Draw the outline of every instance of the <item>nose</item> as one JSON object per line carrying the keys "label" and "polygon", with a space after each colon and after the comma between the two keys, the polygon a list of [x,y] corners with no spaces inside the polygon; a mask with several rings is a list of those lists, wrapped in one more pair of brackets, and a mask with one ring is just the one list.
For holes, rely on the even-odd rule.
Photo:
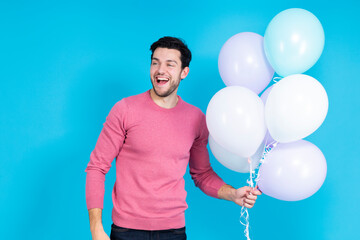
{"label": "nose", "polygon": [[161,74],[165,73],[165,65],[163,64],[159,64],[158,71],[159,74]]}

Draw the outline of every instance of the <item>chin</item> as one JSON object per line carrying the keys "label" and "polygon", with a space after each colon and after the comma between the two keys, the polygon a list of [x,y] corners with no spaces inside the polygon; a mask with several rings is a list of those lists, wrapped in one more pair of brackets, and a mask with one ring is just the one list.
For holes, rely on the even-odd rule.
{"label": "chin", "polygon": [[160,97],[166,97],[170,95],[168,92],[164,92],[162,93],[155,90],[154,89],[155,94]]}

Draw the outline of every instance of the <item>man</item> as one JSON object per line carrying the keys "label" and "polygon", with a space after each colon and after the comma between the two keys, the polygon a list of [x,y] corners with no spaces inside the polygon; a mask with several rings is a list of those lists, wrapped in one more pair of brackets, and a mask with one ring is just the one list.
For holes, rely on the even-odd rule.
{"label": "man", "polygon": [[217,198],[233,201],[239,205],[249,208],[253,207],[256,199],[261,193],[248,187],[237,189],[225,184],[211,168],[207,148],[208,131],[206,127],[205,116],[199,109],[183,101],[177,94],[180,81],[188,76],[191,52],[181,40],[173,37],[164,37],[152,44],[151,49],[152,53],[151,58],[150,77],[153,88],[145,93],[123,99],[114,105],[107,118],[87,167],[86,198],[89,211],[91,233],[94,240],[104,240],[109,238],[104,231],[101,220],[103,204],[105,173],[110,169],[112,160],[116,157],[116,181],[112,193],[113,203],[111,239],[186,239],[184,213],[187,208],[183,177],[189,162],[190,173],[196,185],[208,195]]}

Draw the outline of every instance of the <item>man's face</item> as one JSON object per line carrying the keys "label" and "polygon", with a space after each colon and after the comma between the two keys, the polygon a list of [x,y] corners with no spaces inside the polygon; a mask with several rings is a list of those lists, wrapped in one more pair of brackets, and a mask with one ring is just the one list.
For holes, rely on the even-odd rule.
{"label": "man's face", "polygon": [[177,91],[180,81],[186,77],[189,71],[189,67],[182,69],[181,64],[181,58],[180,60],[181,52],[175,49],[162,48],[156,48],[153,54],[152,61],[151,59],[150,76],[154,91],[159,97],[166,97],[172,95],[176,95]]}

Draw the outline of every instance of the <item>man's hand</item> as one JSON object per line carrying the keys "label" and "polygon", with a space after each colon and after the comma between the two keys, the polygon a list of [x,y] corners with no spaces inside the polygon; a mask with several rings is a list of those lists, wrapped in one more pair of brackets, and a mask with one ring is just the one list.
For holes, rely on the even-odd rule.
{"label": "man's hand", "polygon": [[241,206],[243,206],[247,208],[252,208],[256,202],[257,196],[262,194],[257,188],[253,189],[250,187],[246,186],[235,190],[235,196],[233,201],[237,204]]}
{"label": "man's hand", "polygon": [[103,229],[99,229],[93,232],[92,233],[92,240],[110,240],[110,239]]}
{"label": "man's hand", "polygon": [[243,206],[247,208],[252,208],[256,202],[257,196],[262,194],[257,188],[253,189],[252,188],[247,186],[237,189],[236,189],[229,185],[224,185],[219,189],[218,194],[219,198],[227,200],[232,201],[241,206]]}

